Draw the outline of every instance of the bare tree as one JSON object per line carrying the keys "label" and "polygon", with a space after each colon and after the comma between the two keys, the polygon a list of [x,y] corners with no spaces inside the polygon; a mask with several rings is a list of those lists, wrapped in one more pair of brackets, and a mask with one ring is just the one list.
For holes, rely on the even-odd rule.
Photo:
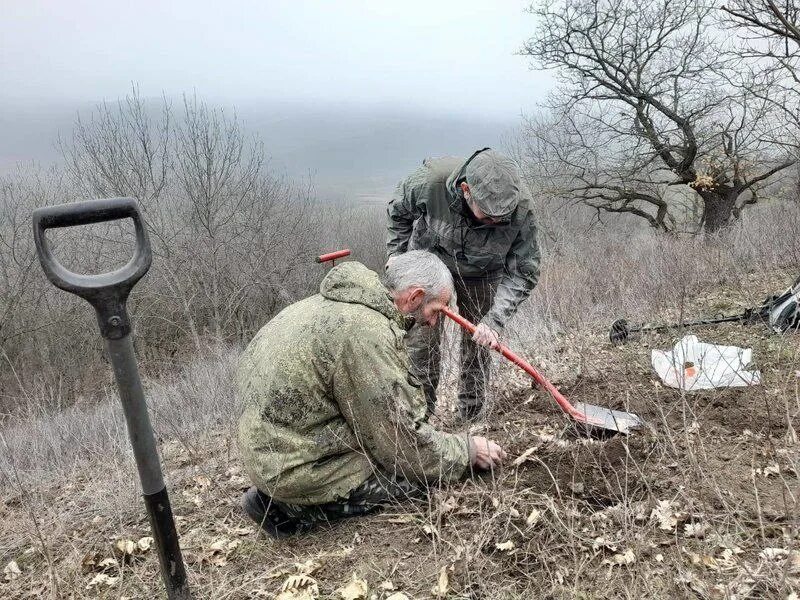
{"label": "bare tree", "polygon": [[[143,208],[155,255],[152,267],[130,299],[144,365],[160,363],[189,345],[203,351],[205,345],[248,338],[283,306],[314,291],[324,271],[312,259],[329,246],[334,211],[323,210],[315,203],[310,186],[295,182],[269,168],[264,148],[257,136],[247,134],[234,113],[215,108],[191,96],[174,110],[166,99],[144,100],[135,87],[129,96],[115,103],[105,103],[77,119],[73,134],[59,141],[65,159],[63,169],[20,168],[14,173],[0,175],[0,418],[15,406],[14,399],[38,387],[51,396],[54,407],[73,397],[80,381],[64,374],[81,372],[88,383],[98,380],[103,349],[92,314],[83,301],[50,285],[38,265],[30,229],[31,210],[39,206],[101,196],[134,196]],[[66,267],[88,273],[108,271],[128,260],[132,250],[131,223],[124,221],[53,230],[47,234],[58,258]]]}
{"label": "bare tree", "polygon": [[[580,114],[563,112],[525,116],[523,121],[522,134],[519,143],[523,144],[521,160],[534,180],[533,184],[541,196],[560,199],[566,202],[578,201],[596,211],[599,219],[601,213],[627,213],[645,220],[649,226],[664,232],[676,231],[679,227],[675,214],[677,206],[675,199],[667,202],[669,182],[661,181],[670,174],[654,172],[649,154],[641,151],[641,141],[634,139],[620,139],[615,133],[598,128],[594,120]],[[640,142],[631,146],[624,142]]]}
{"label": "bare tree", "polygon": [[537,34],[524,45],[523,53],[535,59],[542,67],[556,70],[561,84],[547,105],[557,117],[561,140],[550,138],[544,144],[562,158],[567,183],[561,192],[585,203],[599,211],[632,213],[645,219],[654,229],[671,230],[686,216],[687,196],[694,196],[701,204],[699,225],[709,232],[716,231],[737,218],[745,207],[758,201],[758,189],[796,161],[767,141],[763,133],[770,123],[775,107],[767,100],[729,83],[736,77],[736,66],[714,39],[712,8],[703,6],[695,0],[650,0],[642,3],[628,0],[544,0],[529,9],[538,17]]}
{"label": "bare tree", "polygon": [[798,55],[800,48],[800,9],[794,0],[784,0],[779,3],[772,0],[733,0],[720,8],[730,17],[728,23],[740,31],[740,36],[746,43],[738,49],[742,56],[759,59],[766,59],[767,63],[779,67],[790,76],[795,84],[800,84],[800,78],[797,73]]}
{"label": "bare tree", "polygon": [[146,206],[158,200],[167,185],[170,166],[170,142],[172,135],[171,105],[164,98],[158,110],[152,111],[141,97],[138,87],[134,86],[130,95],[113,105],[102,103],[91,113],[88,121],[79,115],[76,119],[71,138],[58,140],[69,175],[80,190],[88,195],[107,196],[133,196]]}
{"label": "bare tree", "polygon": [[130,95],[117,103],[99,105],[88,119],[78,118],[72,137],[61,143],[70,183],[85,196],[122,195],[137,197],[144,210],[158,258],[147,281],[137,292],[138,313],[144,316],[139,331],[167,347],[184,336],[198,346],[207,334],[219,339],[234,339],[247,334],[281,306],[307,290],[307,281],[300,275],[308,266],[312,245],[318,238],[320,225],[310,214],[313,204],[306,189],[269,170],[263,145],[257,137],[246,134],[235,113],[213,107],[193,96],[185,97],[178,111],[166,100],[146,101],[135,87]]}
{"label": "bare tree", "polygon": [[724,23],[739,34],[731,51],[748,68],[750,75],[746,84],[748,91],[768,103],[783,116],[783,121],[776,120],[774,131],[781,132],[778,136],[765,131],[766,135],[778,145],[785,144],[786,132],[793,132],[793,137],[786,149],[797,154],[798,146],[795,140],[800,139],[800,62],[800,24],[800,8],[794,0],[788,0],[778,3],[773,0],[733,0],[727,5],[720,8],[725,16]]}

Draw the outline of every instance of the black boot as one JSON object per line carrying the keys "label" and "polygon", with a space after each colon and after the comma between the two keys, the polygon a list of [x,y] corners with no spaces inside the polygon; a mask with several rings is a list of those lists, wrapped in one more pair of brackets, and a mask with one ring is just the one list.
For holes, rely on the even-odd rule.
{"label": "black boot", "polygon": [[282,511],[270,497],[253,486],[243,496],[241,502],[242,507],[246,514],[258,524],[267,533],[276,538],[284,538],[292,535],[304,529],[301,523],[291,518]]}

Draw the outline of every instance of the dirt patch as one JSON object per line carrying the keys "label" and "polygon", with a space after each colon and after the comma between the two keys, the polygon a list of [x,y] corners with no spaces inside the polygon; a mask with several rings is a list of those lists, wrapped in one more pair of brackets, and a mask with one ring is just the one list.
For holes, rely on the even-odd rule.
{"label": "dirt patch", "polygon": [[700,424],[718,428],[733,433],[741,433],[747,430],[772,436],[784,435],[790,423],[793,427],[797,425],[797,414],[793,415],[785,401],[774,394],[767,394],[764,389],[751,389],[721,390],[711,393],[702,393],[692,398],[689,404],[693,413]]}
{"label": "dirt patch", "polygon": [[[565,439],[545,443],[517,468],[521,483],[534,492],[550,494],[556,497],[573,497],[582,499],[594,506],[602,507],[618,503],[622,498],[643,497],[649,486],[651,456],[654,447],[644,438],[625,438],[620,436],[609,440]],[[522,456],[526,450],[512,443],[509,450],[516,456]]]}

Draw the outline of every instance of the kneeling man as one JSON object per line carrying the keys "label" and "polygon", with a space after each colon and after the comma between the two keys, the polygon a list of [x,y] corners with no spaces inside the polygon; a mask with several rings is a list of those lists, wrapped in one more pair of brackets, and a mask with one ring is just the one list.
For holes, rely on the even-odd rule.
{"label": "kneeling man", "polygon": [[403,337],[414,322],[435,326],[441,309],[450,303],[453,292],[452,276],[439,258],[425,251],[409,251],[395,258],[386,270],[384,287],[377,274],[355,261],[335,266],[321,282],[320,293],[287,307],[261,329],[243,353],[237,375],[238,396],[245,409],[239,423],[239,442],[244,464],[254,486],[243,496],[243,509],[270,534],[280,536],[306,530],[317,523],[362,514],[396,499],[423,494],[426,484],[451,482],[469,474],[471,467],[488,470],[499,465],[506,452],[487,438],[442,432],[427,424],[425,395],[418,381],[411,375]]}

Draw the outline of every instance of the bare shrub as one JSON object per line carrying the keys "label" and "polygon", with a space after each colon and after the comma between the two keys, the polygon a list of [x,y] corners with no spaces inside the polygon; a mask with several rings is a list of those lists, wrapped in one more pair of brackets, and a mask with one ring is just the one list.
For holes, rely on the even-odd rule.
{"label": "bare shrub", "polygon": [[[236,117],[194,98],[185,98],[178,118],[166,99],[157,105],[144,101],[136,90],[119,103],[99,105],[88,119],[78,118],[72,137],[60,141],[65,161],[64,173],[30,168],[0,181],[0,275],[7,284],[0,300],[0,338],[3,350],[0,369],[7,411],[38,379],[47,390],[59,390],[58,406],[69,403],[80,380],[85,392],[104,378],[92,365],[101,365],[102,347],[89,305],[47,284],[37,263],[30,234],[30,214],[34,207],[90,197],[133,196],[140,201],[153,247],[154,261],[150,273],[135,289],[130,301],[136,324],[137,348],[144,349],[145,368],[157,369],[187,345],[201,351],[206,344],[225,344],[248,337],[280,308],[313,290],[306,275],[318,251],[324,226],[309,189],[269,170],[262,142],[245,134]],[[67,266],[84,272],[100,272],[128,260],[132,236],[124,224],[117,223],[66,232],[51,232],[59,259]]]}
{"label": "bare shrub", "polygon": [[[0,431],[2,442],[0,457],[0,485],[12,486],[11,473],[15,468],[26,481],[40,481],[65,476],[95,464],[102,456],[124,456],[131,458],[125,422],[114,384],[108,381],[99,391],[102,401],[96,402],[88,398],[56,411],[42,402],[42,390],[31,389],[24,416]],[[166,379],[147,379],[143,381],[152,422],[157,436],[183,441],[191,448],[205,435],[217,429],[229,429],[238,417],[233,395],[232,381],[238,350],[233,348],[221,348],[196,358]]]}

